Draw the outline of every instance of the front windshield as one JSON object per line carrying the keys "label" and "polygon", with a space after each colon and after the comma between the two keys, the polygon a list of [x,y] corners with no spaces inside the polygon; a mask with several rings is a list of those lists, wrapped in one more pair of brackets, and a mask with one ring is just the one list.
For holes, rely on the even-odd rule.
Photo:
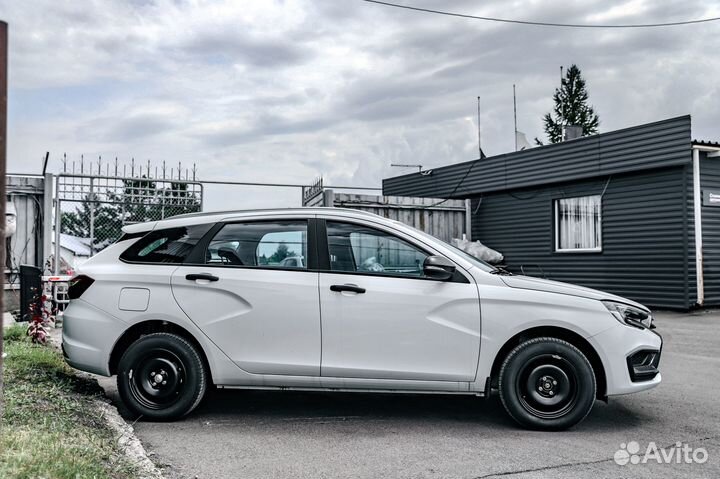
{"label": "front windshield", "polygon": [[416,228],[413,228],[418,235],[430,240],[443,242],[443,246],[448,247],[455,253],[462,257],[473,265],[486,272],[496,271],[499,268],[497,268],[451,244],[422,231]]}

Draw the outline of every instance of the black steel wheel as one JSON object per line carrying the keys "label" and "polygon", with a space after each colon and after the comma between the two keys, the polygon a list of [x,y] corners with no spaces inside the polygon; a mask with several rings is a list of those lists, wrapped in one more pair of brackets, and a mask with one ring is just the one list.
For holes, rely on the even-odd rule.
{"label": "black steel wheel", "polygon": [[589,361],[577,348],[565,341],[554,338],[547,337],[534,339],[521,343],[509,353],[501,368],[499,379],[500,396],[506,410],[518,423],[529,428],[554,430],[565,429],[578,423],[588,415],[594,403],[596,391],[595,375]]}
{"label": "black steel wheel", "polygon": [[118,374],[118,390],[125,404],[136,413],[152,420],[170,420],[179,418],[191,412],[200,402],[207,387],[207,374],[204,364],[196,347],[180,336],[168,333],[154,333],[142,337],[129,346],[120,360]]}

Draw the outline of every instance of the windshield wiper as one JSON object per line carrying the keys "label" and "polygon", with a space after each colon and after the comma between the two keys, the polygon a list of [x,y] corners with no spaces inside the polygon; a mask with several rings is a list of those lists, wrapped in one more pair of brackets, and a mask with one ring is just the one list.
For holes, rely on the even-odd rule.
{"label": "windshield wiper", "polygon": [[501,275],[511,276],[514,274],[503,268],[497,267],[495,267],[495,269],[489,272],[490,274]]}

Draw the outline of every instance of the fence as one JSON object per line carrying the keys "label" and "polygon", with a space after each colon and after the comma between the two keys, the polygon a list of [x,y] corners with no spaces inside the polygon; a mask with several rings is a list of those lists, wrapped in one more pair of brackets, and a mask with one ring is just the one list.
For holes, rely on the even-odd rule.
{"label": "fence", "polygon": [[6,278],[5,289],[16,289],[19,285],[19,267],[24,264],[42,267],[44,262],[44,222],[46,214],[46,204],[45,200],[46,192],[45,179],[39,175],[23,175],[9,174],[5,177],[7,194],[6,213],[6,239],[4,247],[6,248],[6,264],[4,265]]}
{"label": "fence", "polygon": [[462,238],[464,234],[470,240],[469,214],[468,213],[469,203],[464,200],[444,200],[440,199],[373,195],[338,193],[331,189],[324,189],[320,180],[304,190],[303,199],[304,206],[326,206],[350,208],[365,211],[398,221],[421,230],[449,243],[452,238]]}
{"label": "fence", "polygon": [[86,165],[81,159],[79,172],[69,171],[65,161],[63,172],[55,177],[55,229],[53,263],[53,274],[71,273],[78,264],[114,242],[121,236],[123,225],[159,220],[180,214],[202,211],[203,197],[203,185],[195,180],[195,169],[182,171],[181,165],[168,171],[166,167],[152,169],[149,163],[145,166],[132,164],[128,167],[119,168],[116,161],[114,167],[106,163],[104,174],[102,163]]}
{"label": "fence", "polygon": [[[380,190],[379,188],[340,186],[324,186],[321,178],[309,186],[301,184],[263,183],[224,181],[201,181],[197,179],[195,167],[183,170],[180,164],[168,170],[164,162],[162,167],[152,168],[150,163],[142,165],[131,163],[121,168],[118,163],[86,162],[81,158],[80,162],[70,164],[64,159],[62,172],[54,177],[54,229],[50,270],[55,274],[72,274],[77,265],[114,242],[122,235],[122,226],[134,223],[159,220],[180,214],[203,211],[207,186],[222,192],[222,206],[231,209],[247,208],[246,202],[260,199],[239,193],[248,189],[272,187],[277,191],[300,189],[303,206],[330,206],[351,208],[371,212],[415,227],[448,242],[453,238],[469,237],[467,203],[463,200],[399,197],[335,192],[335,190]],[[232,204],[232,199],[237,199],[238,204]],[[219,209],[215,204],[211,209]]]}

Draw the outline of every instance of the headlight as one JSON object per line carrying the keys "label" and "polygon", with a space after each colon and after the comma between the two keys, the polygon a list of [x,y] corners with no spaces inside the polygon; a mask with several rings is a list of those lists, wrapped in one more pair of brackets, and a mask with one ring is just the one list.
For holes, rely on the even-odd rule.
{"label": "headlight", "polygon": [[620,322],[631,326],[643,329],[652,327],[652,317],[650,313],[646,311],[636,307],[622,303],[611,301],[602,301],[612,315]]}

